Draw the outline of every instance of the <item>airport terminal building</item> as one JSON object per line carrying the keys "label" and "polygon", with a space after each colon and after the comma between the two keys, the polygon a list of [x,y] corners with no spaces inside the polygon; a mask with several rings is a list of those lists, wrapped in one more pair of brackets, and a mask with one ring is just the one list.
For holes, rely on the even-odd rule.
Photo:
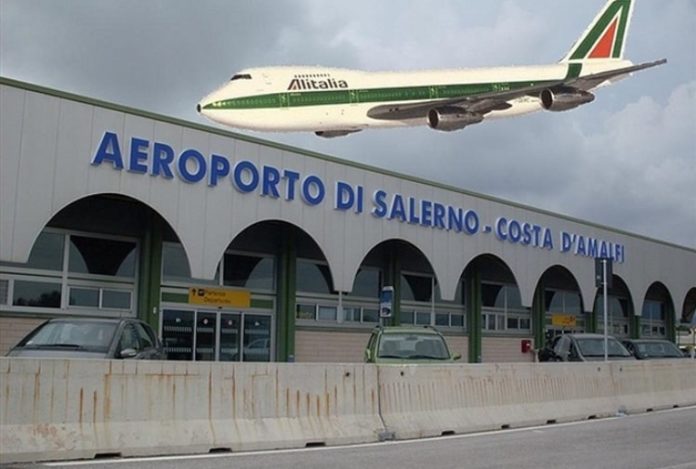
{"label": "airport terminal building", "polygon": [[696,308],[696,251],[498,199],[213,128],[0,78],[0,354],[44,319],[58,316],[141,317],[158,330],[170,359],[204,361],[361,362],[369,333],[380,321],[379,295],[384,287],[393,287],[392,317],[383,320],[389,324],[433,325],[444,333],[452,349],[470,363],[530,361],[548,333],[603,331],[601,291],[595,284],[595,257],[612,258],[613,274],[609,297],[609,332],[618,337],[675,337],[676,326],[692,319]]}

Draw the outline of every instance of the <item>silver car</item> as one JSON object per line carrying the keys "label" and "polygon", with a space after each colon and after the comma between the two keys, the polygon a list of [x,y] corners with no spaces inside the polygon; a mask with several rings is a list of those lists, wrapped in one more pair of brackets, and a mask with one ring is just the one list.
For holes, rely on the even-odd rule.
{"label": "silver car", "polygon": [[[604,337],[602,334],[580,333],[575,334],[566,334],[555,337],[547,347],[540,355],[540,361],[599,361],[604,359]],[[634,360],[633,356],[617,339],[612,336],[608,336],[608,351],[607,355],[609,360]]]}
{"label": "silver car", "polygon": [[165,358],[159,339],[148,324],[140,320],[122,318],[118,319],[84,318],[57,318],[46,321],[23,338],[7,355],[13,357],[89,358],[122,359],[148,359],[157,360]]}
{"label": "silver car", "polygon": [[658,359],[687,358],[672,341],[663,339],[628,339],[621,342],[638,360],[649,359]]}

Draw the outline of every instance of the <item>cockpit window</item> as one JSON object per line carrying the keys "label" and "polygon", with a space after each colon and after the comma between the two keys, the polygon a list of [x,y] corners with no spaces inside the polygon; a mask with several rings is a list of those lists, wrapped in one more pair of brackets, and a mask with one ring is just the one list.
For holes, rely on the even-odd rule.
{"label": "cockpit window", "polygon": [[230,81],[232,81],[240,79],[250,79],[252,78],[250,74],[237,74],[233,76]]}

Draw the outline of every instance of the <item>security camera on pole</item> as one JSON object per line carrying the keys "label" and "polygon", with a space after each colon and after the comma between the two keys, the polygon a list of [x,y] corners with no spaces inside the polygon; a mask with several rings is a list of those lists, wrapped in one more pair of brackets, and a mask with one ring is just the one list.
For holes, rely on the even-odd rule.
{"label": "security camera on pole", "polygon": [[612,287],[613,267],[613,259],[608,257],[600,257],[595,259],[595,281],[596,287],[603,287],[603,322],[604,328],[603,332],[604,338],[604,362],[608,361],[608,289]]}

